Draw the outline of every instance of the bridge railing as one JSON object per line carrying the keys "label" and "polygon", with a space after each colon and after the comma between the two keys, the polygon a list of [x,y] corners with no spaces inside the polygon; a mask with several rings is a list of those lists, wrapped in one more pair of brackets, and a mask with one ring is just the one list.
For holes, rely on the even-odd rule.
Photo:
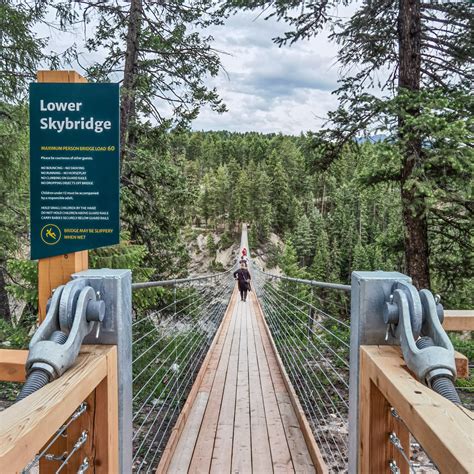
{"label": "bridge railing", "polygon": [[[329,471],[370,472],[437,472],[437,466],[443,466],[442,472],[466,472],[466,446],[473,443],[472,434],[474,430],[472,413],[450,402],[419,382],[406,368],[399,344],[385,323],[382,314],[396,281],[409,281],[408,277],[398,273],[368,272],[354,273],[352,286],[273,275],[252,264],[254,284],[273,338],[288,375],[304,410]],[[473,330],[471,312],[446,311],[444,323],[449,330]],[[467,357],[454,352],[458,379],[469,374]],[[466,441],[444,458],[442,453],[451,450],[452,442],[444,442],[445,437],[452,437],[457,428]],[[427,402],[420,408],[419,420],[415,424],[409,413],[418,412],[417,401]],[[441,406],[432,400],[442,398]],[[448,465],[456,466],[451,470],[447,469]],[[454,462],[454,458],[465,458]]]}
{"label": "bridge railing", "polygon": [[473,413],[461,406],[454,404],[418,381],[408,370],[399,348],[392,346],[361,346],[360,351],[359,393],[360,397],[359,416],[359,461],[358,472],[388,472],[404,474],[420,472],[435,472],[465,474],[474,472],[474,462],[472,451],[474,444]]}
{"label": "bridge railing", "polygon": [[215,337],[228,305],[235,284],[231,270],[217,274],[181,279],[133,284],[133,290],[154,291],[153,298],[160,303],[153,311],[135,311],[132,327],[133,417],[133,467],[135,472],[147,472],[155,470],[162,456],[169,439],[180,426],[179,417],[185,403],[190,397],[190,391],[202,367],[206,364],[208,352]]}
{"label": "bridge railing", "polygon": [[[74,366],[60,378],[48,384],[28,397],[16,403],[0,413],[0,473],[19,473],[40,472],[82,473],[87,471],[99,473],[118,472],[118,444],[117,351],[115,346],[105,346],[92,345],[84,346]],[[24,382],[27,351],[17,350],[0,350],[0,382]]]}
{"label": "bridge railing", "polygon": [[347,468],[348,446],[349,375],[349,348],[350,322],[349,318],[350,298],[350,286],[273,275],[263,271],[253,264],[252,269],[254,285],[277,350],[307,418],[328,470],[336,472]]}

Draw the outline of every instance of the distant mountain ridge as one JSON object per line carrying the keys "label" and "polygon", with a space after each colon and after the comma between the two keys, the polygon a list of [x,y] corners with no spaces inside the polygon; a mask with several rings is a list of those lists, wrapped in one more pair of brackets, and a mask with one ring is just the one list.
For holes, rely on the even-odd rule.
{"label": "distant mountain ridge", "polygon": [[363,143],[370,142],[375,143],[386,140],[389,136],[381,134],[375,134],[377,135],[373,135],[366,137],[356,137],[355,140],[358,144]]}

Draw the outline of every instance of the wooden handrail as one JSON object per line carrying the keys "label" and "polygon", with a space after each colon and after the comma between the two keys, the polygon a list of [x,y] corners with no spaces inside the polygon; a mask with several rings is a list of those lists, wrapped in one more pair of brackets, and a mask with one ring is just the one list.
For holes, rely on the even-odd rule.
{"label": "wooden handrail", "polygon": [[445,310],[444,315],[443,328],[447,331],[474,331],[474,310]]}
{"label": "wooden handrail", "polygon": [[25,382],[25,366],[28,354],[28,350],[0,349],[0,381],[5,382]]}
{"label": "wooden handrail", "polygon": [[[117,367],[117,351],[115,346],[84,346],[74,366],[58,379],[0,413],[0,472],[20,472],[34,457],[65,422],[82,402],[86,400],[88,404],[87,416],[78,418],[76,426],[71,425],[71,431],[77,433],[84,429],[88,431],[89,440],[84,449],[84,455],[87,455],[90,465],[95,466],[95,473],[118,472]],[[0,373],[4,380],[18,379],[20,364],[16,363],[13,352],[18,352],[16,362],[25,357],[25,351],[0,351]],[[76,472],[82,458],[76,456],[64,472]],[[73,435],[71,442],[76,441]]]}
{"label": "wooden handrail", "polygon": [[[474,460],[472,454],[474,443],[474,413],[454,404],[417,381],[409,372],[398,347],[390,346],[362,346],[360,350],[360,378],[359,391],[360,395],[359,468],[359,473],[374,472],[388,472],[388,462],[397,456],[396,449],[389,441],[388,436],[390,432],[395,431],[401,440],[406,453],[410,452],[408,432],[412,433],[430,458],[444,474],[461,474],[474,472]],[[398,456],[397,465],[403,468],[401,472],[408,472],[406,461]],[[403,423],[394,418],[390,413],[390,407],[395,408]]]}

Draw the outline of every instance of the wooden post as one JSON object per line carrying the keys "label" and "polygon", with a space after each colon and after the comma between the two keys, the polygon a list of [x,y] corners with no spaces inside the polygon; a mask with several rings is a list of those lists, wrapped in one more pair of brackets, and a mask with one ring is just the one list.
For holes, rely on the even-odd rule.
{"label": "wooden post", "polygon": [[447,331],[474,331],[474,310],[444,310],[444,317],[443,328]]}
{"label": "wooden post", "polygon": [[95,409],[93,441],[94,452],[93,450],[94,469],[91,471],[97,474],[119,473],[119,442],[118,407],[118,385],[117,362],[117,347],[112,351],[107,354],[107,376],[97,387],[95,391]]}
{"label": "wooden post", "polygon": [[[83,347],[74,366],[61,377],[30,396],[28,399],[12,406],[0,413],[0,473],[21,472],[37,453],[42,452],[47,442],[68,419],[84,400],[88,403],[87,411],[70,424],[67,430],[67,437],[59,436],[64,444],[55,444],[46,450],[48,454],[62,455],[66,451],[71,452],[73,446],[83,431],[87,431],[88,438],[85,444],[73,454],[61,474],[75,473],[86,456],[91,467],[89,471],[98,474],[119,473],[118,423],[117,346],[89,345]],[[21,366],[26,357],[26,351],[0,350],[0,380],[19,380],[19,374],[16,368]],[[56,472],[61,464],[60,460],[47,461],[43,459],[40,463],[40,472]],[[2,359],[7,363],[2,366]]]}
{"label": "wooden post", "polygon": [[[88,269],[88,250],[41,259],[38,264],[38,304],[39,312],[38,319],[40,323],[46,318],[46,303],[51,296],[52,290],[70,280],[71,274]],[[88,81],[75,71],[38,71],[37,76],[38,82],[57,83],[84,83]]]}
{"label": "wooden post", "polygon": [[400,469],[401,474],[406,474],[410,472],[408,464],[401,454],[389,440],[390,433],[395,433],[399,439],[408,457],[410,456],[410,434],[405,425],[393,416],[390,411],[391,406],[384,396],[371,379],[367,371],[365,358],[361,358],[360,369],[360,393],[359,400],[360,404],[359,417],[359,473],[380,473],[389,472],[389,461],[394,460]]}
{"label": "wooden post", "polygon": [[[38,320],[40,324],[46,318],[46,305],[48,300],[51,296],[53,289],[69,281],[73,273],[88,269],[88,251],[81,251],[75,253],[65,254],[38,260]],[[38,82],[55,83],[84,83],[88,81],[75,71],[38,71],[37,76]],[[56,454],[60,454],[67,450],[67,438],[60,437],[51,448],[50,452]],[[41,473],[55,472],[55,463],[42,460],[40,462],[40,469]]]}

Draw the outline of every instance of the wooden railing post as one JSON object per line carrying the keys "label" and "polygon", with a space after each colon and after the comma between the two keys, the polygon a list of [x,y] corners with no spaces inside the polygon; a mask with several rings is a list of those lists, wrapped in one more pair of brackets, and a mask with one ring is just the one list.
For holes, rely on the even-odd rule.
{"label": "wooden railing post", "polygon": [[409,466],[401,454],[389,440],[390,434],[395,433],[408,456],[410,456],[410,435],[406,427],[396,418],[391,414],[391,406],[377,387],[370,378],[366,366],[365,358],[361,358],[359,378],[360,383],[359,396],[360,405],[359,410],[359,458],[358,473],[380,473],[389,472],[389,461],[395,461],[400,470],[400,474],[409,474]]}
{"label": "wooden railing post", "polygon": [[[88,250],[41,259],[38,261],[38,296],[39,322],[43,321],[46,316],[46,305],[48,300],[51,296],[52,290],[69,281],[72,274],[84,270],[88,269]],[[75,71],[38,71],[37,76],[38,82],[55,83],[84,83],[88,81]]]}
{"label": "wooden railing post", "polygon": [[474,310],[445,310],[444,315],[443,328],[447,331],[474,331]]}
{"label": "wooden railing post", "polygon": [[[31,464],[37,454],[57,454],[60,458],[40,461],[40,472],[56,472],[62,465],[61,474],[75,473],[87,457],[89,465],[88,472],[117,474],[121,472],[119,468],[118,427],[117,346],[91,345],[83,347],[75,365],[60,378],[52,382],[30,396],[0,413],[0,473],[21,472],[26,466]],[[21,373],[18,368],[25,366],[26,351],[0,350],[0,381],[19,381]],[[48,439],[56,438],[60,430],[59,439],[64,440],[64,444],[48,448],[43,452],[48,443]],[[74,445],[85,430],[87,434],[87,440],[81,447],[74,449]],[[63,467],[63,454],[66,450],[71,455]],[[84,411],[81,405],[85,401],[88,408]],[[70,419],[74,412],[75,420]],[[61,427],[68,426],[66,431]]]}
{"label": "wooden railing post", "polygon": [[[472,447],[474,443],[474,423],[472,412],[453,403],[416,380],[407,368],[399,346],[361,346],[360,355],[361,366],[360,409],[360,453],[358,470],[362,474],[384,472],[389,472],[387,462],[394,459],[402,473],[409,465],[397,448],[390,443],[389,434],[394,431],[407,457],[410,458],[409,444],[410,432],[420,445],[427,458],[444,474],[466,474],[474,472],[474,460],[472,456]],[[390,407],[394,407],[397,413],[396,419],[390,413]]]}
{"label": "wooden railing post", "polygon": [[[378,471],[358,471],[359,461],[359,451],[362,441],[359,437],[361,432],[360,425],[365,421],[359,410],[362,406],[360,396],[368,397],[371,391],[366,387],[362,393],[360,386],[360,368],[359,364],[360,346],[364,344],[372,345],[379,344],[386,344],[385,338],[386,328],[381,316],[385,301],[390,294],[395,281],[410,281],[409,277],[397,272],[353,272],[351,282],[351,322],[350,353],[349,408],[349,474],[372,472]],[[364,449],[369,449],[366,441]]]}
{"label": "wooden railing post", "polygon": [[[88,251],[81,251],[75,253],[60,255],[43,259],[39,259],[38,264],[38,320],[40,324],[46,318],[46,305],[54,289],[70,280],[72,274],[84,270],[88,268]],[[75,71],[38,71],[37,76],[38,82],[53,83],[84,83],[88,81]],[[51,448],[51,453],[60,455],[67,450],[67,445],[66,438],[61,437],[57,441]],[[40,463],[40,469],[41,473],[56,472],[51,463],[43,460]]]}
{"label": "wooden railing post", "polygon": [[118,390],[117,367],[117,351],[107,354],[107,377],[98,386],[95,392],[95,410],[94,425],[95,429],[92,438],[92,442],[94,447],[95,463],[95,474],[119,473],[119,434],[118,411]]}

